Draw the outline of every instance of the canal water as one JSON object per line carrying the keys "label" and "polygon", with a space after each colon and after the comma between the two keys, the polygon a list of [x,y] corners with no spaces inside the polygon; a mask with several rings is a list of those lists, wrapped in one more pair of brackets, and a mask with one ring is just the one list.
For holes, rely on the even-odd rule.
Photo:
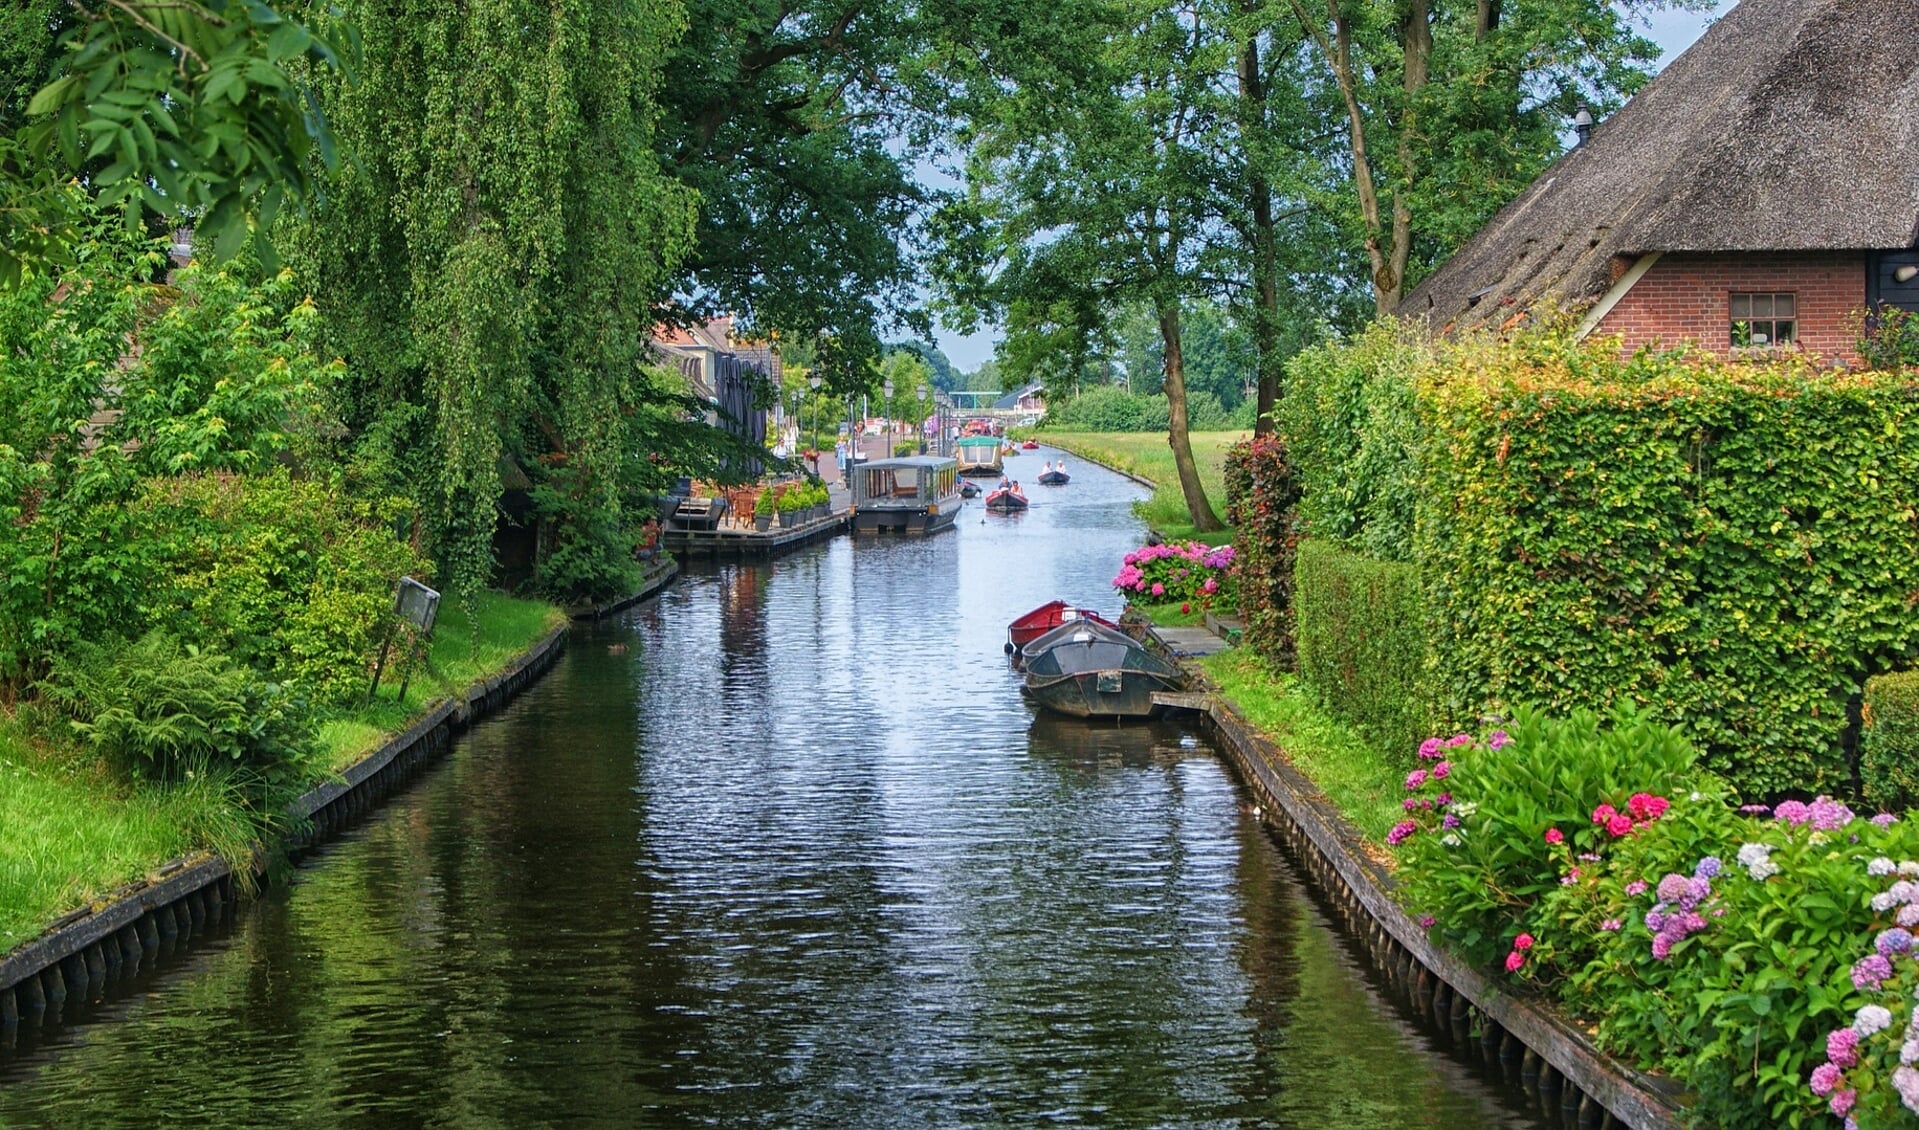
{"label": "canal water", "polygon": [[[1180,725],[1092,726],[1033,715],[1000,653],[1007,620],[1054,595],[1117,612],[1108,580],[1143,530],[1128,508],[1140,487],[1078,461],[1068,488],[1031,487],[1032,510],[1001,518],[968,506],[957,532],[917,541],[838,540],[769,564],[696,565],[657,600],[575,635],[566,657],[540,682],[359,827],[306,859],[294,878],[241,910],[232,928],[82,1024],[53,1030],[0,1064],[0,1125],[976,1127],[1024,1124],[1385,1128],[1536,1125],[1523,1099],[1439,1046],[1390,1003],[1253,816],[1223,761]],[[1008,464],[1030,482],[1050,449]]]}

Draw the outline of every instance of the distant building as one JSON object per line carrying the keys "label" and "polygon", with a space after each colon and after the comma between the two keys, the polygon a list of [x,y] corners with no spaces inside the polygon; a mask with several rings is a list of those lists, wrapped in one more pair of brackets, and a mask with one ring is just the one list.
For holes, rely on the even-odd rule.
{"label": "distant building", "polygon": [[1435,331],[1515,324],[1549,304],[1581,315],[1580,334],[1620,335],[1627,349],[1689,341],[1719,352],[1789,348],[1848,364],[1857,363],[1855,315],[1880,305],[1919,310],[1919,0],[1743,0],[1585,141],[1564,155],[1402,301],[1399,314],[1426,320]]}
{"label": "distant building", "polygon": [[735,341],[732,331],[732,319],[728,316],[689,328],[664,326],[655,329],[651,344],[659,358],[678,367],[691,386],[693,394],[710,405],[709,421],[756,448],[765,446],[769,429],[768,410],[760,406],[777,400],[766,394],[777,384],[781,368],[771,343]]}
{"label": "distant building", "polygon": [[1005,394],[993,402],[993,409],[999,411],[1023,411],[1044,412],[1044,388],[1040,382],[1033,382],[1015,391]]}

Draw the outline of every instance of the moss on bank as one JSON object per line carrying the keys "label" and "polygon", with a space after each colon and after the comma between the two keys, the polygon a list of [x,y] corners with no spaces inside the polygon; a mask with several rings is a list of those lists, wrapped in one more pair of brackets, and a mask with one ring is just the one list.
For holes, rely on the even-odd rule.
{"label": "moss on bank", "polygon": [[[230,787],[206,778],[171,785],[129,782],[90,753],[59,737],[58,720],[34,719],[30,704],[15,712],[0,710],[0,955],[34,939],[57,917],[96,901],[172,859],[202,851],[241,857],[258,835],[258,826]],[[444,605],[427,662],[417,665],[405,704],[392,700],[400,674],[395,666],[379,701],[323,721],[318,732],[324,763],[335,773],[375,749],[442,698],[498,671],[567,619],[553,605],[484,593],[474,604],[472,617],[454,601]]]}

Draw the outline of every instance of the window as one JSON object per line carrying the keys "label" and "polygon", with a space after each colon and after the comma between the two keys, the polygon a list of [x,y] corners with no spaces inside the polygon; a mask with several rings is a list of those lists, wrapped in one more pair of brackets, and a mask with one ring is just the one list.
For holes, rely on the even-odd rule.
{"label": "window", "polygon": [[1789,344],[1796,340],[1796,297],[1790,293],[1731,293],[1729,302],[1730,344],[1735,347],[1759,347]]}

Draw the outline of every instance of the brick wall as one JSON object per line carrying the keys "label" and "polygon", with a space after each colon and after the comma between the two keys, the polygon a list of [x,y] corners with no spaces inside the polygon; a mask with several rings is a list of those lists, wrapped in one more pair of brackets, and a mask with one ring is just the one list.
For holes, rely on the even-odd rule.
{"label": "brick wall", "polygon": [[1865,252],[1768,252],[1764,253],[1672,253],[1662,256],[1601,321],[1595,333],[1623,336],[1627,352],[1653,342],[1673,345],[1689,340],[1723,353],[1729,351],[1728,295],[1733,292],[1793,293],[1796,297],[1798,347],[1807,353],[1859,365],[1849,318],[1866,304]]}

